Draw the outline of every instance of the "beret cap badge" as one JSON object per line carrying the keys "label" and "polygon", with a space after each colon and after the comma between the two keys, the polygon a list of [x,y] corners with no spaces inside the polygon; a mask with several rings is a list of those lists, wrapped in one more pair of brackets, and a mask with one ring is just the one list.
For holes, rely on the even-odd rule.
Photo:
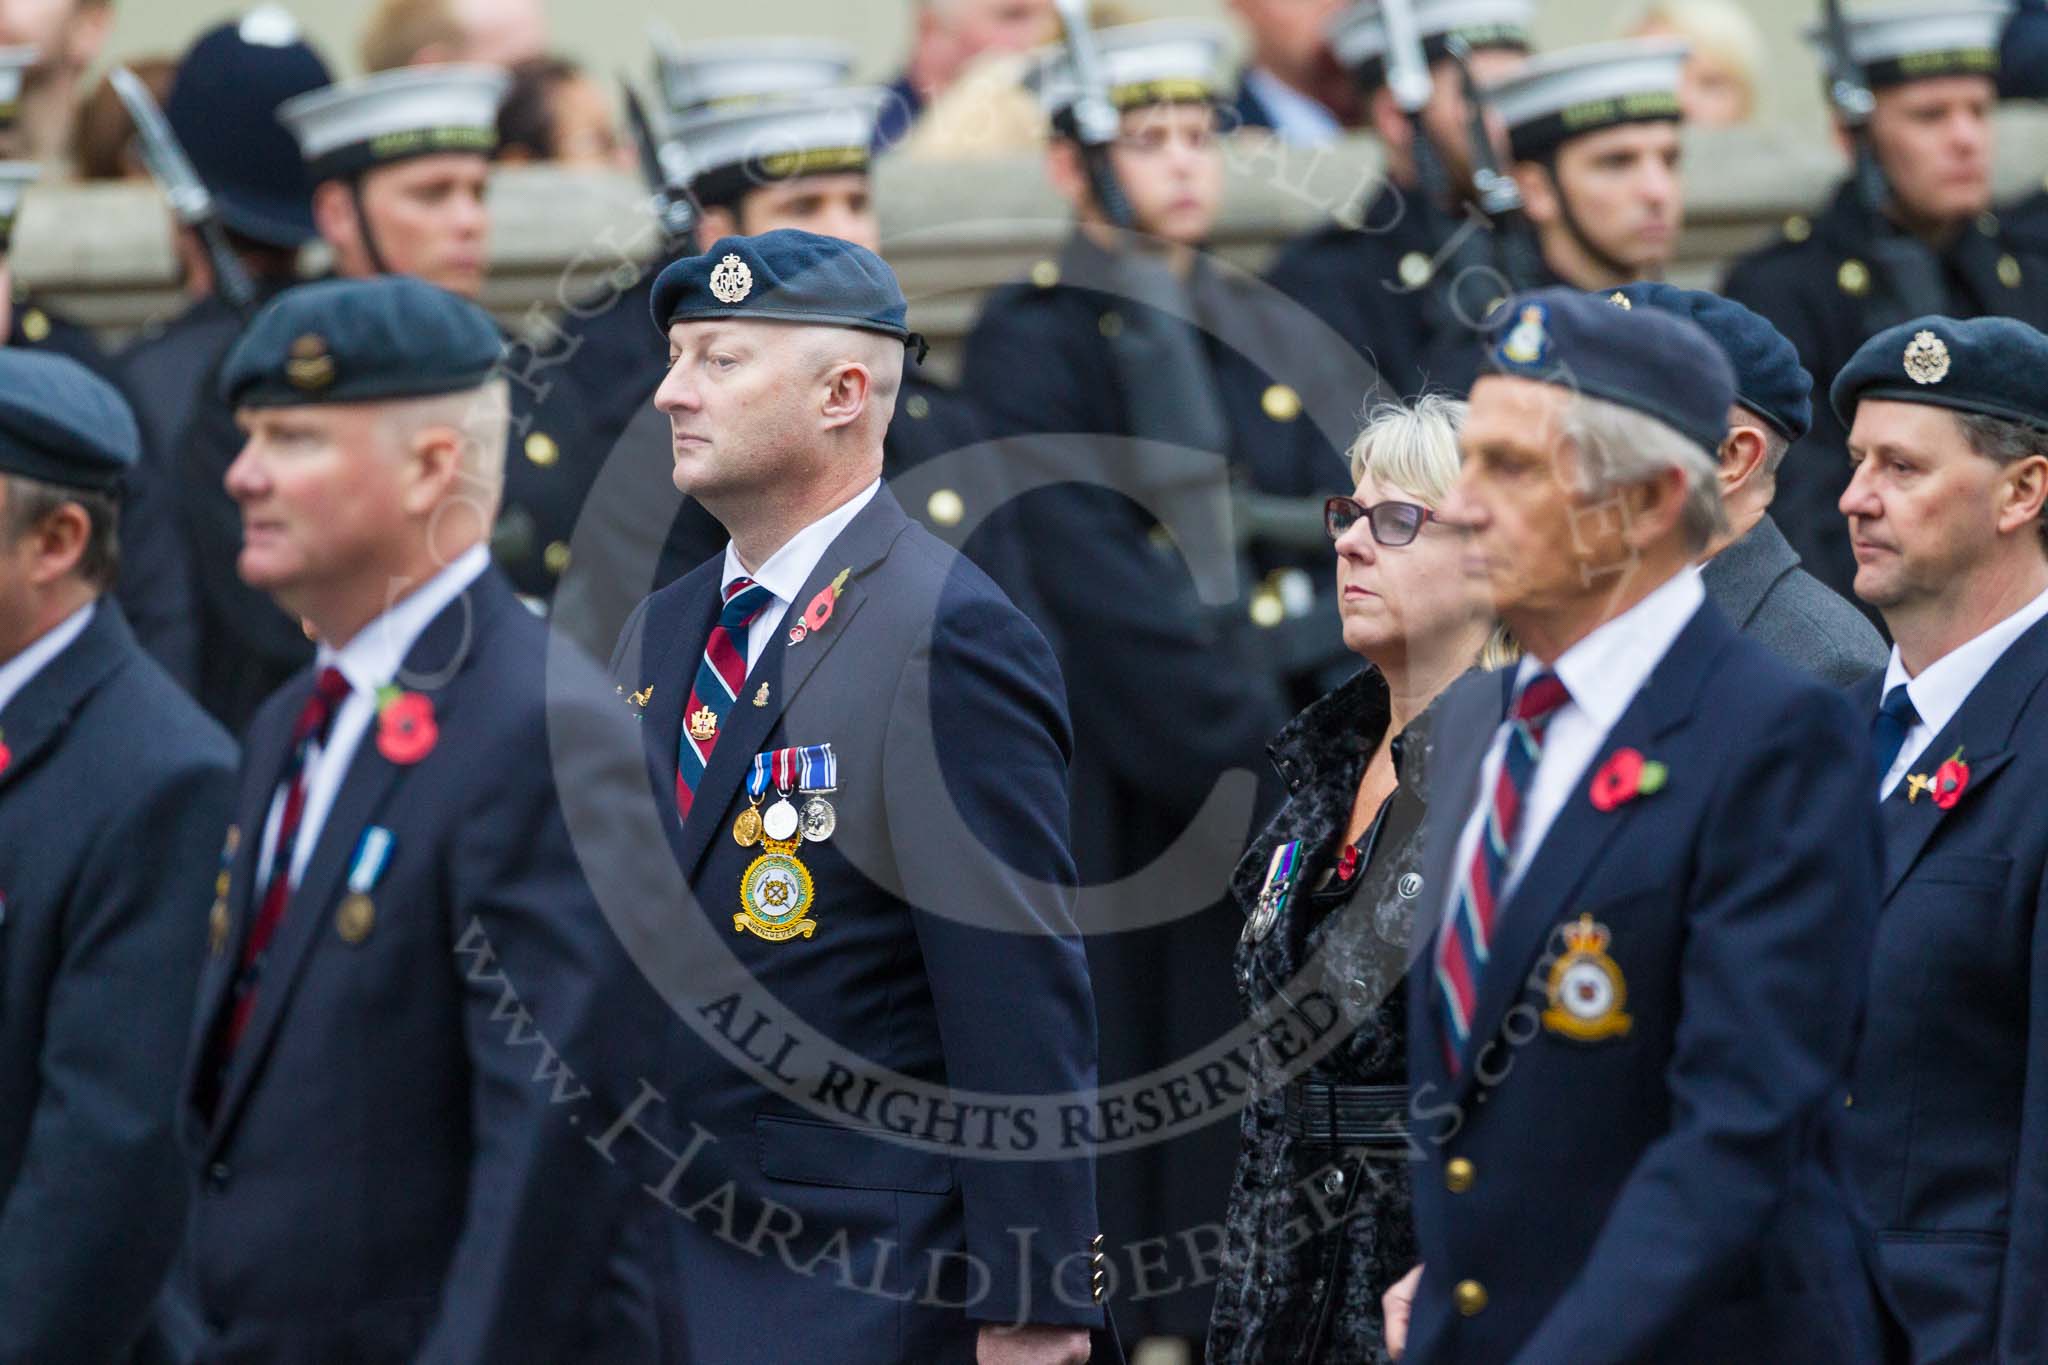
{"label": "beret cap badge", "polygon": [[335,377],[335,366],[324,338],[317,333],[305,333],[291,343],[285,368],[287,377],[293,386],[304,391],[315,391],[327,387]]}
{"label": "beret cap badge", "polygon": [[1546,329],[1548,314],[1543,305],[1532,303],[1524,306],[1520,311],[1518,321],[1508,333],[1500,348],[1501,356],[1507,363],[1518,366],[1533,366],[1542,363],[1549,349],[1549,340]]}
{"label": "beret cap badge", "polygon": [[752,271],[737,253],[726,254],[709,276],[709,288],[719,302],[729,305],[737,304],[745,300],[751,292],[753,285]]}
{"label": "beret cap badge", "polygon": [[1951,357],[1946,344],[1932,330],[1921,330],[1915,334],[1905,350],[1903,360],[1906,373],[1916,384],[1929,385],[1941,382],[1950,373]]}

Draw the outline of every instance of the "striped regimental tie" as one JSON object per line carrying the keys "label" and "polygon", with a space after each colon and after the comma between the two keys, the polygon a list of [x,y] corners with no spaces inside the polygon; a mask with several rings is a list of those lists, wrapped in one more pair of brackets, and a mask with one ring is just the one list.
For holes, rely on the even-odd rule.
{"label": "striped regimental tie", "polygon": [[753,621],[776,599],[769,589],[742,575],[725,585],[725,603],[709,635],[686,708],[679,750],[676,795],[679,818],[688,819],[696,786],[701,780],[721,731],[747,676],[746,631]]}

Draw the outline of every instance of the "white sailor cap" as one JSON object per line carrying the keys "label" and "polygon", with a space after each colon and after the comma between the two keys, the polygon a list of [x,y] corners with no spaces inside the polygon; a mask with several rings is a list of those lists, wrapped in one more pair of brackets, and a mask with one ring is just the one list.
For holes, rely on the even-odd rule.
{"label": "white sailor cap", "polygon": [[[1960,75],[1997,76],[1999,69],[1999,42],[2012,6],[1987,0],[1945,0],[1940,5],[1916,4],[1845,12],[1844,21],[1851,60],[1861,68],[1865,82],[1874,90],[1926,78]],[[1826,40],[1825,26],[1816,24],[1805,31],[1807,41],[1823,51]]]}
{"label": "white sailor cap", "polygon": [[800,94],[846,84],[855,63],[851,48],[837,42],[796,38],[756,38],[695,42],[687,49],[656,53],[656,74],[665,103],[672,114],[764,96]]}
{"label": "white sailor cap", "polygon": [[[1097,29],[1094,37],[1113,106],[1122,111],[1155,104],[1212,102],[1223,96],[1229,35],[1221,26],[1198,21],[1162,20]],[[1082,93],[1066,46],[1057,44],[1036,52],[1024,82],[1048,113],[1057,116],[1074,105]]]}
{"label": "white sailor cap", "polygon": [[1512,154],[1517,160],[1542,158],[1571,138],[1623,124],[1680,120],[1678,93],[1681,73],[1690,46],[1679,38],[1645,38],[1590,45],[1534,57],[1519,73],[1482,91],[1482,98],[1497,112],[1507,128]]}
{"label": "white sailor cap", "polygon": [[[1433,62],[1444,56],[1448,39],[1458,37],[1472,50],[1503,49],[1527,52],[1533,47],[1529,31],[1535,0],[1413,0],[1414,17],[1426,61]],[[1370,89],[1384,82],[1388,41],[1379,0],[1361,0],[1338,13],[1326,27],[1332,53]]]}
{"label": "white sailor cap", "polygon": [[298,141],[312,181],[345,178],[382,164],[433,153],[464,152],[488,156],[497,145],[496,118],[510,78],[502,69],[487,65],[451,64],[400,68],[314,90],[283,102],[276,115]]}
{"label": "white sailor cap", "polygon": [[876,120],[888,93],[882,89],[841,87],[790,95],[766,96],[741,102],[702,107],[674,121],[672,132],[684,149],[690,168],[690,186],[703,204],[732,205],[750,189],[763,184],[808,175],[867,172]]}

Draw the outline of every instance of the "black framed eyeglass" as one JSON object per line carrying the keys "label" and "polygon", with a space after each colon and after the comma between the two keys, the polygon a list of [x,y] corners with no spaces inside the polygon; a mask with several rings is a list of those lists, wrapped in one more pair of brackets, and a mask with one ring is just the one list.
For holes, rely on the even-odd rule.
{"label": "black framed eyeglass", "polygon": [[1325,529],[1333,541],[1343,537],[1361,518],[1366,519],[1374,539],[1381,546],[1391,548],[1405,547],[1413,542],[1427,522],[1441,520],[1434,512],[1421,504],[1388,500],[1367,507],[1350,496],[1338,495],[1327,499],[1324,506]]}

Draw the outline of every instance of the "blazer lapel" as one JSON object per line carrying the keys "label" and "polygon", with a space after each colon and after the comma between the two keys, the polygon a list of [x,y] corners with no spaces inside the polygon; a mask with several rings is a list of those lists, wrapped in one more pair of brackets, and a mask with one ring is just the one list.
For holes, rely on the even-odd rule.
{"label": "blazer lapel", "polygon": [[1889,900],[1940,829],[2014,758],[2013,731],[2023,709],[2048,676],[2048,619],[2033,625],[2012,644],[1974,688],[1948,725],[1927,744],[1909,770],[1932,778],[1943,763],[1959,753],[1970,774],[1954,808],[1943,810],[1926,794],[1909,801],[1909,781],[1903,780],[1881,807],[1886,852],[1885,900]]}
{"label": "blazer lapel", "polygon": [[134,638],[113,599],[101,598],[81,634],[55,656],[13,697],[0,717],[0,742],[4,742],[10,754],[5,768],[0,768],[0,791],[26,772],[67,726],[81,704],[121,663]]}
{"label": "blazer lapel", "polygon": [[[1480,976],[1477,1004],[1460,1078],[1464,1089],[1473,1084],[1477,1051],[1489,1044],[1524,986],[1528,972],[1566,908],[1619,834],[1642,817],[1650,802],[1631,802],[1614,811],[1600,812],[1588,800],[1582,780],[1577,784],[1498,912],[1488,961]],[[1693,715],[1700,687],[1714,659],[1736,635],[1724,617],[1709,602],[1696,612],[1601,744],[1586,772],[1595,773],[1618,750],[1634,747],[1657,759],[1654,743],[1681,726]]]}
{"label": "blazer lapel", "polygon": [[[716,571],[705,575],[703,591],[683,601],[660,639],[643,639],[644,656],[638,676],[650,691],[643,702],[627,698],[639,713],[652,778],[664,809],[673,812],[685,710],[708,639],[721,607],[721,586]],[[676,822],[667,819],[663,825],[672,831]]]}
{"label": "blazer lapel", "polygon": [[[720,734],[680,832],[677,856],[686,876],[693,875],[736,792],[743,786],[753,762],[789,705],[825,657],[850,631],[867,595],[859,576],[879,562],[910,523],[886,486],[854,518],[827,549],[783,620],[791,628],[812,600],[844,571],[849,573],[826,625],[793,642],[786,630],[771,641],[750,673]],[[679,744],[683,694],[675,704],[675,740]],[[763,704],[755,705],[764,684],[768,690]],[[675,761],[670,757],[669,770],[672,787]]]}
{"label": "blazer lapel", "polygon": [[[378,751],[375,719],[359,742],[296,888],[292,892],[262,975],[247,1030],[234,1050],[210,1140],[216,1148],[229,1130],[241,1102],[262,1065],[310,951],[330,925],[330,912],[361,836],[409,767],[394,764]],[[488,627],[492,614],[507,607],[523,611],[489,569],[431,621],[408,653],[397,677],[398,685],[431,680],[434,686],[413,688],[432,696],[437,722],[444,722],[459,701],[459,691],[450,687],[477,652],[476,636]]]}

